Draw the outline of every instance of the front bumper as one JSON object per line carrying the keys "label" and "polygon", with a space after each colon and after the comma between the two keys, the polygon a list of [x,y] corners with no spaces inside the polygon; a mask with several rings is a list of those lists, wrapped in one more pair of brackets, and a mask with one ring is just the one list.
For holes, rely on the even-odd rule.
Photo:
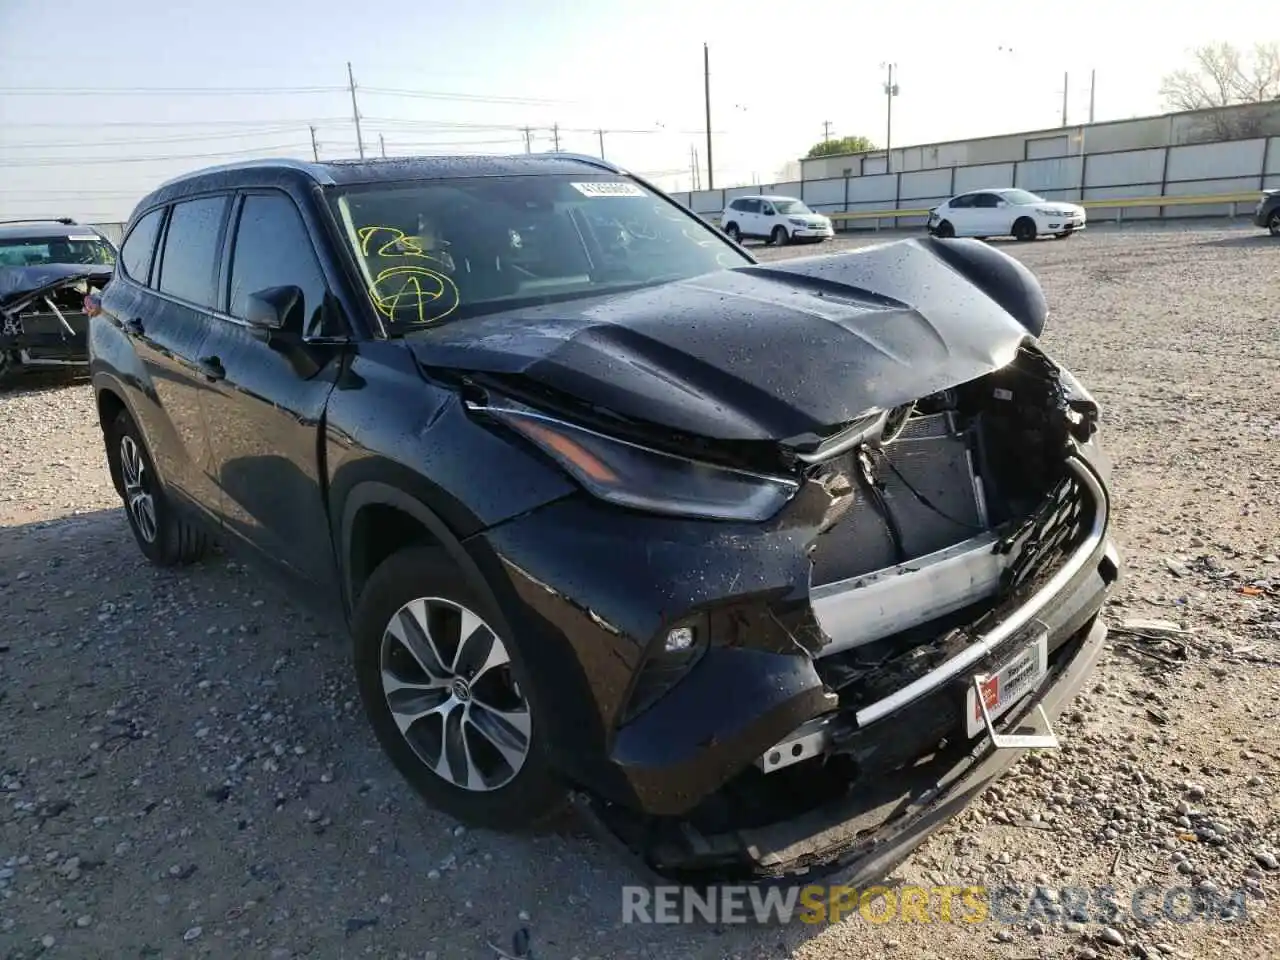
{"label": "front bumper", "polygon": [[818,240],[829,239],[834,236],[834,228],[829,227],[793,227],[791,235],[793,239],[809,239]]}
{"label": "front bumper", "polygon": [[1045,220],[1043,226],[1045,232],[1054,233],[1069,233],[1087,229],[1087,218],[1083,216],[1070,216],[1068,217],[1050,217]]}

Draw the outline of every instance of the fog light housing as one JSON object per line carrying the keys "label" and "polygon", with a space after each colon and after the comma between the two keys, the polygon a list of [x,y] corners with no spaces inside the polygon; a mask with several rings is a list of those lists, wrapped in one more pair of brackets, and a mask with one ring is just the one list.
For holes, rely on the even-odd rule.
{"label": "fog light housing", "polygon": [[696,639],[694,628],[690,626],[683,626],[671,630],[667,633],[664,643],[664,653],[680,653],[693,648]]}

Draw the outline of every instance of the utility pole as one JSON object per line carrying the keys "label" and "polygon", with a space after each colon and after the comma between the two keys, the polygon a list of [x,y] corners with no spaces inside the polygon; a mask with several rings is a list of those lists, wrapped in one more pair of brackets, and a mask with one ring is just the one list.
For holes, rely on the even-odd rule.
{"label": "utility pole", "polygon": [[891,172],[891,149],[892,117],[892,99],[898,95],[899,89],[893,78],[896,63],[881,64],[887,67],[888,73],[888,78],[884,86],[887,102],[886,139],[886,173]]}
{"label": "utility pole", "polygon": [[824,144],[830,143],[830,133],[831,121],[823,121],[824,135]]}
{"label": "utility pole", "polygon": [[531,129],[526,126],[523,130],[525,145],[525,150],[526,154],[531,153]]}
{"label": "utility pole", "polygon": [[359,156],[362,161],[365,157],[360,122],[360,117],[356,97],[356,88],[351,63],[347,62],[354,122],[357,135],[357,140]]}
{"label": "utility pole", "polygon": [[384,136],[382,133],[379,133],[379,140],[381,155],[384,160],[386,157],[386,152]]}
{"label": "utility pole", "polygon": [[309,126],[312,149],[313,149],[313,159],[318,163],[318,147],[316,137],[316,127],[313,125]]}
{"label": "utility pole", "polygon": [[1063,94],[1062,117],[1062,126],[1066,127],[1068,123],[1068,108],[1069,86],[1069,73],[1064,72],[1064,85]]}
{"label": "utility pole", "polygon": [[691,144],[691,190],[700,190],[700,165],[696,147]]}
{"label": "utility pole", "polygon": [[552,129],[553,135],[554,151],[558,153],[560,150],[560,143],[558,129],[558,123],[554,124]]}
{"label": "utility pole", "polygon": [[1095,111],[1096,69],[1092,69],[1090,79],[1089,119],[1090,124],[1094,124]]}
{"label": "utility pole", "polygon": [[710,89],[709,54],[708,44],[704,43],[704,91],[706,122],[706,146],[708,158],[708,190],[714,189],[714,182],[712,148]]}
{"label": "utility pole", "polygon": [[605,157],[603,135],[603,130],[601,129],[597,131],[599,142],[600,158],[604,161]]}

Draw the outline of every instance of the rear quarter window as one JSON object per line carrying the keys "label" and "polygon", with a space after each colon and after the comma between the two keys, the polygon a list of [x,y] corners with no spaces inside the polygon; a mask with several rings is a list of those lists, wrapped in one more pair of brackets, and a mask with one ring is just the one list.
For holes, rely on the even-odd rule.
{"label": "rear quarter window", "polygon": [[158,235],[165,208],[159,208],[148,213],[139,219],[122,245],[120,261],[125,275],[140,283],[145,284],[149,282],[151,265]]}

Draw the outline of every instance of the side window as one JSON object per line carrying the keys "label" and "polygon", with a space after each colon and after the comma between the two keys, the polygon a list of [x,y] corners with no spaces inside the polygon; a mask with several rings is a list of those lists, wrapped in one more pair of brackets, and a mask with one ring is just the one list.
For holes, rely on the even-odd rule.
{"label": "side window", "polygon": [[740,201],[743,205],[742,209],[746,212],[751,213],[759,213],[761,204],[758,199],[751,199]]}
{"label": "side window", "polygon": [[976,195],[974,202],[975,207],[991,209],[998,207],[999,198],[994,194],[984,193]]}
{"label": "side window", "polygon": [[950,205],[951,209],[967,209],[974,206],[974,195],[962,195],[956,197],[951,200]]}
{"label": "side window", "polygon": [[744,211],[746,208],[746,201],[739,199],[735,199],[730,204],[730,209],[737,211]]}
{"label": "side window", "polygon": [[773,216],[776,212],[774,206],[768,202],[760,201],[760,211],[766,216]]}
{"label": "side window", "polygon": [[120,259],[124,273],[129,277],[143,284],[148,284],[153,254],[159,229],[163,218],[164,208],[162,207],[148,213],[139,219],[122,245]]}
{"label": "side window", "polygon": [[238,318],[245,319],[250,296],[266,289],[293,285],[302,291],[302,300],[294,306],[298,316],[286,318],[286,322],[307,335],[323,335],[322,323],[326,284],[305,225],[292,200],[284,194],[252,194],[244,197],[233,248],[230,281],[229,313]]}
{"label": "side window", "polygon": [[165,293],[195,304],[212,308],[216,306],[215,285],[215,268],[220,236],[220,229],[228,197],[221,196],[181,202],[174,205],[165,239],[158,289]]}

